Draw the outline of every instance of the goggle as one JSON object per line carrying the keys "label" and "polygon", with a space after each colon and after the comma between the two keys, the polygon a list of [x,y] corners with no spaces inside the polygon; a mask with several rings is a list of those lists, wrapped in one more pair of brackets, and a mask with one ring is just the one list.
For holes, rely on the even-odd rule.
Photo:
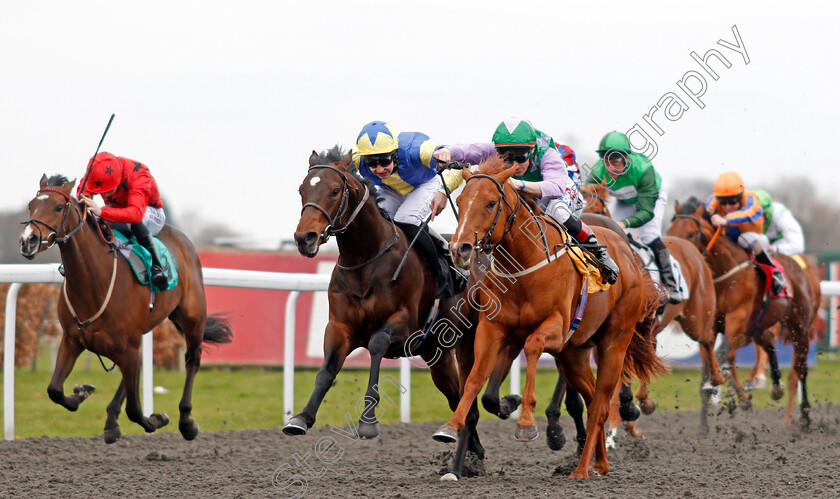
{"label": "goggle", "polygon": [[739,205],[741,200],[740,197],[727,197],[725,198],[718,198],[718,201],[720,205]]}
{"label": "goggle", "polygon": [[365,164],[370,168],[375,168],[379,166],[387,166],[393,162],[393,154],[386,154],[384,155],[372,155],[364,157]]}
{"label": "goggle", "polygon": [[530,149],[519,149],[511,150],[497,149],[497,152],[502,159],[506,163],[523,163],[528,162],[530,155]]}

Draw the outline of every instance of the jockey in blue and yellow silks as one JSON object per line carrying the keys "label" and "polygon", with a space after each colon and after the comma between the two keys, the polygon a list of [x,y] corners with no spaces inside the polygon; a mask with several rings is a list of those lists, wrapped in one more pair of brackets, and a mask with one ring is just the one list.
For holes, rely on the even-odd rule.
{"label": "jockey in blue and yellow silks", "polygon": [[[407,235],[410,242],[419,233],[420,227],[431,212],[430,203],[442,184],[436,173],[437,162],[433,157],[436,148],[428,136],[419,132],[404,132],[397,134],[386,122],[374,121],[365,125],[358,136],[352,153],[354,164],[362,176],[373,181],[377,188],[379,205]],[[447,251],[443,247],[440,256],[431,239],[421,234],[414,246],[429,260],[436,282],[436,297],[453,296],[462,290],[465,283],[462,275],[452,265]]]}

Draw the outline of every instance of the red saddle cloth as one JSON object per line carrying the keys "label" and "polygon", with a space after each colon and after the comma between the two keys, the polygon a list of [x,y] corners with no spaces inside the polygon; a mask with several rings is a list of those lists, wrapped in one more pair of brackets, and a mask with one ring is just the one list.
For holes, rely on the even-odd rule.
{"label": "red saddle cloth", "polygon": [[[756,267],[757,271],[764,273],[764,293],[770,293],[770,299],[787,298],[792,298],[793,296],[787,276],[784,268],[776,259],[770,259],[774,266],[770,266],[757,262],[751,253],[750,257]],[[785,285],[781,293],[777,294],[773,293],[771,284],[772,282],[774,270],[779,270],[785,278]]]}

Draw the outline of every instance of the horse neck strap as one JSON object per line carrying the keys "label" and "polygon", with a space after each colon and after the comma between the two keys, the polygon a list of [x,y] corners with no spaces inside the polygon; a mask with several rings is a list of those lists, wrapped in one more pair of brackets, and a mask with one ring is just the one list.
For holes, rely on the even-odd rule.
{"label": "horse neck strap", "polygon": [[564,245],[558,250],[556,250],[554,254],[534,265],[522,271],[511,274],[504,273],[498,270],[495,265],[495,260],[492,254],[490,256],[490,269],[497,275],[504,278],[517,278],[531,273],[543,267],[556,260],[561,256],[566,253],[568,249],[568,245]]}
{"label": "horse neck strap", "polygon": [[[79,329],[84,336],[84,329],[101,316],[104,312],[111,298],[114,287],[117,268],[117,252],[113,250],[113,266],[109,286],[104,300],[99,310],[89,319],[83,322],[78,317],[69,299],[67,288],[67,280],[66,278],[63,285],[64,289],[64,296],[65,302],[74,319]],[[86,338],[84,343],[87,343]]]}
{"label": "horse neck strap", "polygon": [[718,277],[713,279],[713,283],[716,284],[725,280],[731,277],[735,274],[743,269],[752,265],[752,262],[749,260],[747,260],[742,262],[738,265],[726,272],[722,275]]}

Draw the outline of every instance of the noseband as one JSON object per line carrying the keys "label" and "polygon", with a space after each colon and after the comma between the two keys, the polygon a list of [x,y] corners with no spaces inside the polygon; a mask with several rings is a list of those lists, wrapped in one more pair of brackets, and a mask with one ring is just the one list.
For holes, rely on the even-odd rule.
{"label": "noseband", "polygon": [[[301,215],[307,207],[312,207],[322,212],[328,221],[328,224],[320,235],[321,243],[326,243],[330,236],[344,233],[363,207],[369,196],[369,188],[364,184],[364,193],[362,198],[341,228],[335,228],[336,225],[346,213],[349,203],[349,191],[348,180],[345,172],[331,165],[313,165],[309,167],[309,171],[320,169],[329,169],[334,171],[340,175],[343,181],[342,192],[342,197],[337,211],[335,216],[331,216],[325,209],[315,202],[308,202],[302,206]],[[358,188],[352,187],[358,192]]]}
{"label": "noseband", "polygon": [[[59,194],[66,199],[63,217],[58,227],[54,227],[38,219],[31,219],[21,223],[24,225],[34,224],[39,233],[40,239],[39,249],[42,244],[48,244],[47,249],[51,248],[54,244],[67,242],[71,236],[81,229],[86,220],[87,210],[80,210],[77,204],[73,203],[71,197],[62,191],[54,188],[44,188],[37,191],[36,196],[45,192],[51,192]],[[79,216],[79,223],[62,237],[57,236],[63,230],[68,218],[71,205]],[[51,231],[46,238],[43,238],[43,233],[40,226],[43,226]],[[50,238],[53,238],[50,244]]]}
{"label": "noseband", "polygon": [[[506,219],[504,230],[502,237],[504,237],[512,228],[518,208],[521,202],[521,197],[517,194],[517,203],[515,207],[511,207],[506,198],[504,186],[497,180],[491,176],[486,174],[473,174],[468,178],[466,182],[478,178],[485,178],[492,181],[501,195],[501,202],[498,204],[496,213],[493,222],[485,235],[480,241],[476,241],[475,246],[475,251],[492,251],[493,244],[486,244],[494,231],[502,210],[502,202],[512,209],[512,214]],[[477,238],[477,232],[476,230],[476,240]]]}
{"label": "noseband", "polygon": [[[597,212],[597,214],[606,215],[606,210],[607,202],[605,198],[596,192],[594,191],[586,191],[582,190],[580,191],[584,198],[594,198],[602,203],[602,207],[601,211]],[[585,206],[586,207],[592,206],[587,203]]]}

